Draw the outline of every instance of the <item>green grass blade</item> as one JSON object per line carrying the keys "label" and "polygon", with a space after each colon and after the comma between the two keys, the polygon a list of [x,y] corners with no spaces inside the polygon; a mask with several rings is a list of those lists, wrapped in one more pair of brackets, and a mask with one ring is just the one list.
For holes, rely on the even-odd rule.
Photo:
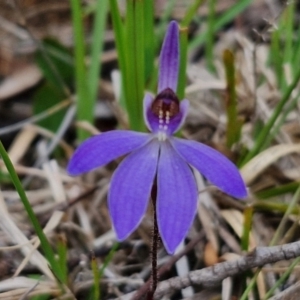
{"label": "green grass blade", "polygon": [[223,53],[223,62],[225,67],[226,79],[227,83],[226,94],[226,101],[225,99],[226,105],[227,122],[226,135],[226,144],[228,148],[232,148],[230,147],[239,140],[241,132],[242,122],[238,118],[237,104],[237,100],[235,86],[236,81],[235,80],[235,74],[234,57],[233,53],[229,50],[225,50]]}
{"label": "green grass blade", "polygon": [[100,279],[98,267],[97,261],[95,256],[93,254],[91,261],[91,266],[93,275],[94,283],[93,291],[93,295],[92,299],[96,300],[101,299],[101,293],[99,285]]}
{"label": "green grass blade", "polygon": [[[225,25],[232,21],[232,20],[249,6],[252,2],[252,0],[243,0],[239,1],[224,13],[224,14],[217,18],[217,19],[213,26],[212,31],[214,34],[219,30]],[[205,42],[207,37],[205,36],[209,33],[206,30],[205,32],[196,37],[190,44],[188,48],[193,49],[200,46],[201,45]]]}
{"label": "green grass blade", "polygon": [[12,181],[18,193],[26,211],[36,233],[41,243],[42,249],[50,265],[53,272],[60,282],[64,282],[64,277],[61,269],[56,259],[53,251],[49,242],[48,241],[46,236],[43,231],[35,214],[34,213],[32,208],[20,181],[12,163],[1,141],[0,142],[0,154],[9,173]]}
{"label": "green grass blade", "polygon": [[118,55],[118,60],[119,68],[121,72],[122,80],[122,91],[120,99],[117,99],[121,102],[120,103],[124,109],[128,110],[126,100],[127,94],[128,96],[128,91],[129,87],[128,86],[125,82],[126,76],[126,54],[125,33],[124,24],[123,24],[118,6],[117,1],[115,0],[110,0],[109,2],[112,21],[115,38],[116,47]]}
{"label": "green grass blade", "polygon": [[264,144],[264,148],[267,148],[271,143],[280,130],[281,126],[283,125],[287,118],[290,112],[294,110],[297,106],[298,101],[300,97],[300,93],[298,93],[298,95],[291,101],[290,102],[289,106],[285,109],[283,111],[280,115],[280,116],[274,125]]}
{"label": "green grass blade", "polygon": [[[256,211],[260,211],[275,212],[285,213],[287,211],[288,207],[288,205],[284,203],[276,202],[274,202],[269,200],[267,201],[260,201],[254,202],[254,204],[253,205]],[[300,213],[300,210],[298,206],[297,206],[293,208],[291,213],[297,215]],[[299,185],[298,183],[298,185],[297,188]]]}
{"label": "green grass blade", "polygon": [[125,39],[127,47],[126,48],[126,72],[124,80],[124,84],[128,87],[126,97],[126,105],[131,129],[139,131],[144,131],[144,124],[142,112],[142,102],[144,94],[145,79],[144,78],[145,71],[144,66],[145,61],[144,60],[145,47],[144,40],[144,1],[127,0],[126,29]]}
{"label": "green grass blade", "polygon": [[298,257],[292,262],[288,268],[284,273],[282,276],[280,276],[279,280],[277,280],[273,287],[267,292],[263,300],[267,300],[268,299],[272,296],[276,289],[280,287],[287,279],[290,275],[293,270],[300,262],[300,257]]}
{"label": "green grass blade", "polygon": [[[80,122],[84,120],[93,123],[94,109],[94,104],[92,100],[91,95],[88,89],[89,87],[87,81],[87,72],[85,64],[85,44],[83,26],[83,21],[82,19],[83,15],[80,0],[71,0],[72,18],[74,34],[75,53],[75,81],[77,97],[77,118]],[[88,133],[78,128],[78,137],[81,142],[88,137]]]}
{"label": "green grass blade", "polygon": [[199,8],[206,0],[195,0],[195,1],[187,10],[184,17],[183,18],[181,22],[181,27],[188,27],[190,23],[194,17],[197,13],[197,11]]}
{"label": "green grass blade", "polygon": [[161,16],[160,19],[159,23],[157,27],[156,41],[155,48],[158,51],[162,43],[162,41],[164,37],[168,23],[169,19],[171,18],[172,12],[176,3],[176,0],[169,0],[168,2],[167,0]]}
{"label": "green grass blade", "polygon": [[[292,199],[292,200],[289,204],[287,209],[284,214],[283,218],[282,218],[278,227],[269,245],[269,246],[273,246],[277,244],[282,235],[283,230],[286,225],[287,220],[288,222],[289,217],[296,205],[299,200],[300,196],[300,186],[298,186],[298,188]],[[256,272],[254,276],[251,280],[243,294],[241,298],[239,299],[243,300],[246,300],[250,292],[255,285],[258,275],[261,270],[261,268],[259,268]]]}
{"label": "green grass blade", "polygon": [[144,33],[143,35],[145,39],[144,42],[144,47],[145,51],[144,55],[145,65],[145,75],[144,77],[146,82],[150,79],[153,74],[154,70],[155,51],[154,18],[154,4],[152,0],[144,0]]}
{"label": "green grass blade", "polygon": [[299,27],[295,37],[296,41],[296,45],[294,46],[293,61],[292,65],[294,68],[294,74],[299,67],[300,63],[300,27]]}
{"label": "green grass blade", "polygon": [[214,25],[216,22],[215,10],[216,8],[216,0],[209,0],[208,3],[209,12],[208,15],[208,21],[206,38],[205,49],[206,64],[208,69],[212,72],[216,71],[215,70],[213,59],[214,40],[215,38]]}
{"label": "green grass blade", "polygon": [[[46,83],[39,86],[34,93],[32,97],[33,102],[33,112],[35,116],[40,114],[54,106],[60,104],[64,99],[64,95],[54,86],[48,83]],[[55,114],[53,114],[47,118],[44,119],[37,123],[41,126],[53,132],[56,132],[64,118],[67,109],[63,109]]]}
{"label": "green grass blade", "polygon": [[242,166],[246,163],[263,149],[268,136],[272,128],[285,105],[288,101],[293,91],[297,85],[300,79],[300,68],[299,68],[293,80],[293,81],[288,87],[281,100],[280,101],[277,105],[273,113],[263,128],[256,141],[253,148],[248,153],[244,160],[242,162]]}
{"label": "green grass blade", "polygon": [[246,300],[248,299],[248,295],[253,288],[255,287],[256,283],[256,281],[261,270],[261,268],[258,268],[255,273],[251,280],[248,284],[247,287],[244,292],[240,298],[240,300]]}
{"label": "green grass blade", "polygon": [[[300,195],[300,186],[298,186],[298,188],[289,204],[287,209],[281,220],[279,225],[270,243],[270,246],[276,245],[279,241],[283,234],[283,231],[286,225],[293,210],[297,205],[299,203]],[[286,272],[285,272],[272,288],[270,289],[266,295],[264,299],[268,299],[266,297],[272,295],[275,290],[280,284],[284,282],[289,275],[297,264],[300,262],[300,258],[296,258],[293,262]]]}
{"label": "green grass blade", "polygon": [[106,257],[101,268],[99,272],[100,279],[101,279],[104,273],[104,271],[105,269],[112,259],[115,253],[118,249],[119,248],[119,244],[117,241],[112,247],[109,253]]}
{"label": "green grass blade", "polygon": [[92,106],[94,108],[97,97],[98,84],[99,78],[99,74],[101,70],[101,66],[100,55],[102,50],[104,38],[104,34],[108,7],[108,0],[103,0],[101,1],[97,0],[96,3],[96,9],[94,19],[92,39],[92,45],[90,58],[91,58],[89,67],[88,72],[88,81]]}
{"label": "green grass blade", "polygon": [[251,231],[252,226],[252,222],[253,212],[254,211],[253,206],[249,206],[244,209],[244,221],[243,232],[241,240],[241,249],[244,251],[248,251],[249,245],[249,239]]}
{"label": "green grass blade", "polygon": [[[98,287],[100,281],[103,276],[105,270],[108,265],[111,261],[115,253],[118,249],[119,247],[119,243],[115,242],[110,251],[107,256],[106,256],[102,266],[98,272],[98,268],[97,270],[97,276],[95,273],[94,275],[94,279],[96,285],[96,279],[97,277]],[[99,298],[94,297],[96,298],[93,299],[101,299],[101,291],[99,288]],[[96,293],[95,291],[95,295],[96,297]],[[94,269],[93,272],[94,273]]]}
{"label": "green grass blade", "polygon": [[260,191],[256,193],[256,197],[260,199],[266,199],[278,196],[283,195],[287,193],[294,193],[298,187],[299,186],[299,182],[292,182],[290,183],[285,184],[278,186],[272,187],[272,188]]}
{"label": "green grass blade", "polygon": [[179,72],[178,81],[177,94],[179,98],[179,99],[183,99],[185,95],[186,79],[187,56],[188,44],[188,27],[193,18],[201,4],[203,4],[205,0],[195,0],[195,1],[187,10],[185,15],[180,24],[180,59]]}
{"label": "green grass blade", "polygon": [[281,51],[280,40],[280,33],[278,29],[277,29],[272,32],[271,36],[270,53],[269,51],[270,59],[270,65],[272,65],[275,71],[277,79],[278,86],[281,86],[283,71],[283,67],[282,69],[283,63],[283,59]]}
{"label": "green grass blade", "polygon": [[270,246],[273,246],[277,244],[282,235],[283,231],[290,216],[293,210],[297,205],[298,201],[299,203],[300,195],[300,186],[298,186],[298,188],[295,193],[291,201],[288,206],[286,211],[283,216],[277,229],[273,236],[273,237],[270,243]]}
{"label": "green grass blade", "polygon": [[284,44],[283,61],[285,63],[291,63],[293,52],[294,27],[295,11],[295,1],[290,1],[288,4],[282,17],[283,17],[284,25],[282,29],[282,37],[283,35],[285,40]]}
{"label": "green grass blade", "polygon": [[73,65],[73,60],[67,48],[66,48],[56,41],[51,39],[45,39],[40,43],[40,47],[35,54],[35,60],[41,70],[43,74],[45,79],[54,86],[56,90],[58,90],[62,93],[64,97],[70,97],[71,93],[69,89],[70,82],[73,77],[74,72]]}
{"label": "green grass blade", "polygon": [[178,79],[177,94],[179,98],[179,99],[183,99],[185,95],[186,79],[186,74],[187,58],[188,38],[188,28],[184,27],[185,28],[180,27],[180,53],[179,70]]}
{"label": "green grass blade", "polygon": [[58,241],[57,246],[58,260],[61,270],[63,278],[63,282],[67,284],[68,278],[68,274],[67,257],[67,253],[68,251],[65,237],[62,235],[60,235]]}

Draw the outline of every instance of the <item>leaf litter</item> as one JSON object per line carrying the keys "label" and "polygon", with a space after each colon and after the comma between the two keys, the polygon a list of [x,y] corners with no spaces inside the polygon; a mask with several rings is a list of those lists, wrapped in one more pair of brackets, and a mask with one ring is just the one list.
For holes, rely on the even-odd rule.
{"label": "leaf litter", "polygon": [[[93,251],[100,268],[116,241],[107,210],[106,198],[109,182],[113,172],[120,160],[79,178],[72,178],[66,174],[65,166],[76,145],[72,136],[71,123],[66,124],[67,133],[54,144],[62,149],[63,155],[50,154],[45,158],[43,154],[54,134],[31,122],[32,115],[28,114],[28,125],[20,129],[17,136],[10,134],[7,140],[8,151],[18,173],[22,178],[27,195],[52,245],[56,247],[60,235],[65,236],[67,249],[68,285],[62,295],[40,250],[18,196],[9,182],[6,171],[1,161],[1,175],[0,268],[0,299],[19,299],[47,293],[51,299],[83,299],[93,285],[90,258]],[[268,4],[274,18],[264,14],[267,10],[264,1],[253,1],[248,14],[255,12],[257,24],[252,24],[257,32],[249,31],[249,25],[238,17],[236,23],[219,35],[214,46],[214,62],[217,72],[212,75],[207,69],[202,55],[190,56],[187,69],[188,81],[186,96],[192,103],[186,126],[181,132],[184,137],[206,143],[220,151],[236,162],[245,145],[253,148],[255,127],[269,118],[280,98],[280,91],[274,70],[267,62],[270,49],[269,39],[278,11],[278,5]],[[253,224],[250,235],[249,250],[256,246],[268,246],[296,189],[292,189],[263,199],[258,198],[259,192],[268,192],[275,188],[299,183],[300,176],[299,171],[299,107],[295,106],[287,115],[270,145],[240,169],[249,188],[250,196],[244,203],[235,204],[234,200],[223,194],[203,179],[197,181],[199,189],[199,212],[183,246],[183,252],[189,242],[202,235],[192,249],[184,253],[183,260],[173,261],[161,247],[157,261],[162,267],[169,264],[169,268],[159,279],[163,280],[222,261],[235,259],[242,254],[239,241],[243,230],[243,208],[247,205],[254,206]],[[139,227],[126,241],[120,243],[111,260],[106,267],[100,282],[103,299],[126,298],[124,294],[131,293],[127,298],[144,285],[150,275],[150,235],[152,228],[151,207]],[[13,88],[3,98],[0,108],[7,113],[11,108],[7,104],[21,105],[19,99],[24,97],[26,108],[31,106],[29,88],[35,89],[40,76],[33,76],[30,84],[23,85],[21,64],[34,69],[35,65],[31,58],[28,48],[23,50],[23,58],[7,55],[7,46],[16,49],[16,41],[6,41],[0,44],[0,55],[10,67],[0,69],[1,75],[14,82]],[[224,101],[226,90],[226,80],[222,57],[224,49],[229,49],[234,53],[236,70],[236,88],[239,116],[243,118],[241,140],[230,149],[225,146],[226,115]],[[116,120],[121,124],[127,124],[126,117],[119,104],[114,99],[117,92],[115,84],[106,78],[101,78],[100,99],[108,105],[116,117],[112,120],[98,118],[95,128],[89,124],[75,124],[95,133],[103,130],[115,128]],[[202,289],[195,286],[179,294],[173,294],[172,299],[212,299],[217,295],[224,300],[241,293],[235,283],[244,284],[237,278],[230,278],[212,290]],[[265,266],[258,278],[258,291],[260,299],[289,265],[288,261]],[[289,218],[279,239],[288,242],[299,240],[299,216],[293,212]],[[277,292],[278,296],[285,287],[299,289],[299,273],[297,266],[284,285]],[[45,2],[34,1],[36,5],[27,7],[30,17],[41,18]],[[174,18],[182,16],[186,4],[180,0],[174,11]],[[62,42],[70,47],[69,25],[65,24],[65,36],[59,36]],[[104,64],[115,64],[116,56],[108,49]],[[69,9],[67,2],[52,8],[60,11],[63,15]],[[287,82],[291,82],[291,71],[289,65],[284,69]],[[17,27],[13,27],[18,38],[29,39]],[[297,98],[300,90],[298,85],[291,96]],[[39,38],[48,34],[46,30],[35,35]],[[42,166],[35,166],[34,162],[43,158]],[[269,206],[255,208],[258,201]],[[12,25],[17,25],[14,17],[7,21]],[[49,18],[49,23],[60,24],[58,20]],[[12,124],[8,118],[8,123],[0,123],[3,128]],[[38,279],[29,278],[28,274],[38,274]],[[7,81],[2,81],[0,88],[4,89]],[[157,1],[158,9],[165,1]],[[205,8],[198,13],[205,17]],[[108,30],[106,37],[108,42],[111,36]],[[106,73],[113,71],[108,65]],[[272,25],[265,24],[266,17]],[[268,30],[260,29],[262,23]],[[274,209],[276,203],[282,210]],[[226,9],[220,5],[219,10]]]}

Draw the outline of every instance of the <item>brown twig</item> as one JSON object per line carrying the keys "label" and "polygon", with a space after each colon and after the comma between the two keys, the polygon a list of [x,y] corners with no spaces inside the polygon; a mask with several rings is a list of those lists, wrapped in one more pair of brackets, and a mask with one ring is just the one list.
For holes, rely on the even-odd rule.
{"label": "brown twig", "polygon": [[[242,257],[236,260],[223,262],[203,269],[190,272],[189,274],[183,277],[175,277],[168,280],[164,281],[159,284],[153,299],[162,299],[162,296],[193,285],[201,286],[205,288],[211,288],[220,285],[223,280],[228,277],[235,276],[253,268],[260,267],[268,264],[277,262],[279,261],[292,259],[300,256],[300,241],[292,243],[279,246],[267,247],[258,247],[253,251]],[[140,299],[143,297],[143,293],[149,284],[149,280],[136,294],[131,297],[128,297],[132,294],[128,294],[118,298],[116,298],[121,300],[128,299]],[[189,245],[185,248],[185,252]],[[176,259],[175,255],[172,259]],[[162,268],[158,271],[161,272]]]}
{"label": "brown twig", "polygon": [[[197,237],[190,241],[184,249],[177,254],[171,257],[168,263],[161,267],[158,271],[158,277],[160,277],[165,273],[169,271],[178,260],[192,250],[204,237],[204,232],[201,232]],[[135,294],[132,299],[137,300],[141,299],[149,289],[151,284],[151,279],[149,279]]]}
{"label": "brown twig", "polygon": [[196,285],[204,287],[211,287],[219,285],[224,278],[237,275],[255,267],[261,267],[267,264],[278,262],[278,261],[291,259],[300,256],[300,241],[279,246],[267,247],[258,247],[253,251],[237,260],[220,263],[210,267],[195,271],[190,272],[187,276],[181,277],[175,277],[160,283],[156,291],[154,299],[161,299],[163,295],[167,294],[173,291],[182,289],[192,285]]}

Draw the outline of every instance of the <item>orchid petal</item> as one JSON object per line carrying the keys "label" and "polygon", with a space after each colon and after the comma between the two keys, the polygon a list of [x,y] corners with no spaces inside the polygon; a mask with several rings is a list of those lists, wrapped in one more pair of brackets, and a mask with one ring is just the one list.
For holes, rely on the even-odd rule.
{"label": "orchid petal", "polygon": [[185,99],[180,102],[180,113],[170,120],[170,122],[168,126],[168,131],[167,131],[169,135],[173,134],[179,130],[182,126],[185,121],[186,117],[188,113],[189,107],[189,100]]}
{"label": "orchid petal", "polygon": [[171,21],[169,25],[167,32],[165,36],[162,48],[160,55],[159,80],[158,85],[158,94],[167,88],[171,88],[176,93],[178,76],[179,66],[179,30],[178,25],[175,21]]}
{"label": "orchid petal", "polygon": [[111,184],[108,196],[108,202],[109,210],[115,231],[119,240],[124,240],[134,231],[141,221],[144,214],[145,214],[154,178],[156,173],[159,148],[159,144],[154,140],[135,151],[123,160],[113,175],[111,180]]}
{"label": "orchid petal", "polygon": [[147,127],[150,131],[153,131],[153,123],[158,122],[154,120],[158,118],[157,117],[156,115],[155,117],[151,110],[151,106],[154,100],[151,94],[147,93],[146,93],[143,100],[143,107],[144,121]]}
{"label": "orchid petal", "polygon": [[79,146],[72,157],[67,168],[69,174],[74,175],[79,175],[104,165],[115,159],[132,151],[145,144],[151,137],[147,134],[130,131],[114,130],[97,135],[88,139]]}
{"label": "orchid petal", "polygon": [[172,254],[186,235],[193,221],[197,206],[197,189],[194,177],[190,168],[186,162],[180,157],[169,142],[166,142],[161,145],[160,159],[159,160],[157,175],[157,182],[158,186],[157,193],[157,218],[160,235],[168,253]]}
{"label": "orchid petal", "polygon": [[243,198],[247,196],[245,184],[236,166],[222,154],[212,148],[200,143],[193,141],[189,141],[176,138],[172,138],[172,144],[177,151],[186,161],[186,162],[193,166],[208,179],[211,183],[215,185],[224,192],[236,198]]}

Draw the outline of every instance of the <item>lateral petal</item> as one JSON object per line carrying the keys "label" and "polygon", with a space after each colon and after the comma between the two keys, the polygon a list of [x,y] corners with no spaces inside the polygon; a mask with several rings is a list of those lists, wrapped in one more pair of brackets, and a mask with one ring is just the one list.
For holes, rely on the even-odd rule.
{"label": "lateral petal", "polygon": [[124,240],[134,231],[141,221],[146,211],[154,178],[156,173],[159,150],[159,143],[154,140],[144,146],[133,152],[129,156],[124,159],[115,172],[112,177],[108,198],[108,202],[109,210],[113,225],[119,240]]}
{"label": "lateral petal", "polygon": [[132,151],[142,146],[151,138],[149,134],[135,132],[133,131],[114,130],[97,135],[90,138],[83,142],[77,149],[70,160],[67,169],[68,173],[72,175],[79,175],[104,165],[115,159]]}
{"label": "lateral petal", "polygon": [[183,160],[173,148],[173,146],[168,142],[162,143],[157,174],[157,216],[159,231],[163,242],[168,253],[172,254],[186,235],[193,221],[196,212],[197,202],[197,189],[194,177],[190,168],[187,163]]}
{"label": "lateral petal", "polygon": [[147,127],[151,132],[155,131],[158,122],[157,118],[158,117],[154,115],[151,110],[151,106],[154,100],[151,94],[150,93],[146,93],[143,100],[143,111],[144,121]]}
{"label": "lateral petal", "polygon": [[211,182],[224,192],[236,198],[245,198],[247,195],[245,184],[236,166],[222,154],[212,148],[201,143],[176,138],[172,138],[172,144],[177,151],[186,161],[186,162],[193,166]]}
{"label": "lateral petal", "polygon": [[180,113],[172,119],[171,119],[168,127],[168,131],[169,135],[176,133],[182,126],[184,123],[188,113],[189,107],[189,100],[185,99],[184,98],[181,102],[180,100]]}

